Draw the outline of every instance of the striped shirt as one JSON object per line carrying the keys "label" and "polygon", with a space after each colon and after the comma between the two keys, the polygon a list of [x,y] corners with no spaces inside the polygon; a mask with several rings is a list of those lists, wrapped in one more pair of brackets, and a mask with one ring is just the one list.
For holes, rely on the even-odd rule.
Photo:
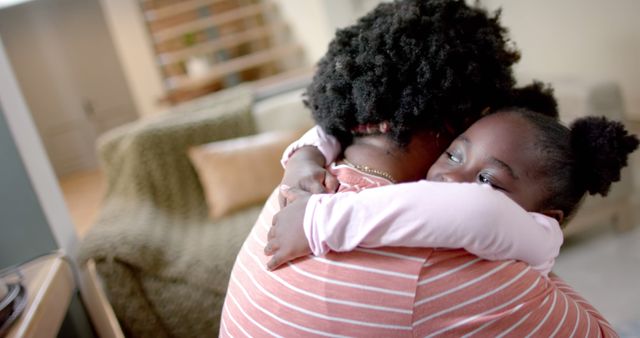
{"label": "striped shirt", "polygon": [[[276,191],[267,202],[261,214],[238,255],[231,277],[221,320],[220,337],[230,337],[361,336],[401,337],[470,336],[520,337],[524,336],[557,337],[611,337],[616,335],[604,318],[589,304],[557,277],[545,278],[524,263],[513,261],[487,261],[461,250],[448,250],[428,248],[402,248],[358,249],[345,253],[330,253],[323,257],[308,256],[289,263],[273,272],[266,271],[267,258],[263,252],[272,217],[279,209]],[[386,180],[373,176],[341,170],[336,172],[343,188],[358,189],[388,184]]]}

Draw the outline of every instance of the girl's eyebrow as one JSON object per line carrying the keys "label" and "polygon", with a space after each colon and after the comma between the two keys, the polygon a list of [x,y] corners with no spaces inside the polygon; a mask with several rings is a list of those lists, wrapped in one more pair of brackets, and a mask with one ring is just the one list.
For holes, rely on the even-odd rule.
{"label": "girl's eyebrow", "polygon": [[506,171],[507,171],[510,176],[515,180],[519,180],[519,176],[515,174],[514,170],[506,163],[494,157],[490,157],[489,160],[494,164],[500,167]]}

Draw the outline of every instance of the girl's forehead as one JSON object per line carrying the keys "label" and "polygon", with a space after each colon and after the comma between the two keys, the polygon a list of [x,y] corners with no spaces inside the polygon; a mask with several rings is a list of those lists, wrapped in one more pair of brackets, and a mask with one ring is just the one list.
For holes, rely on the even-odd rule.
{"label": "girl's forehead", "polygon": [[477,138],[482,137],[498,138],[498,139],[502,138],[504,142],[515,140],[524,140],[529,141],[534,135],[535,128],[525,119],[515,114],[503,113],[497,113],[482,118],[472,125],[463,135],[473,135]]}
{"label": "girl's forehead", "polygon": [[529,172],[536,169],[539,164],[539,152],[535,149],[537,142],[535,142],[535,128],[525,119],[514,114],[494,114],[486,117],[480,120],[473,125],[464,133],[458,139],[470,144],[470,149],[482,158],[487,158],[496,159],[507,164],[516,170],[522,172]]}

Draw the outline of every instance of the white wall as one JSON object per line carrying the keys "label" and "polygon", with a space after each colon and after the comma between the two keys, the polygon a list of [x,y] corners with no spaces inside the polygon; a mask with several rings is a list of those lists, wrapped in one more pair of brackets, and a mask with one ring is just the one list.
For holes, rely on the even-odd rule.
{"label": "white wall", "polygon": [[522,52],[522,60],[515,70],[526,77],[535,77],[541,80],[559,78],[582,78],[588,80],[615,80],[622,86],[628,117],[640,121],[640,19],[640,0],[619,0],[613,1],[591,0],[565,0],[561,1],[547,0],[483,0],[488,8],[503,7],[503,24],[510,29],[511,36]]}
{"label": "white wall", "polygon": [[158,113],[164,107],[159,103],[165,94],[161,76],[155,62],[153,49],[144,23],[139,3],[135,0],[100,0],[110,32],[120,60],[138,112],[142,116],[150,116]]}
{"label": "white wall", "polygon": [[277,4],[281,14],[289,25],[297,41],[301,43],[305,49],[307,60],[310,64],[315,64],[326,52],[329,42],[333,39],[336,29],[341,28],[354,23],[360,17],[378,4],[381,0],[272,0]]}
{"label": "white wall", "polygon": [[292,32],[295,38],[304,48],[307,61],[310,64],[315,64],[324,54],[329,42],[333,35],[333,30],[330,24],[324,2],[324,0],[273,0],[277,5],[281,15],[289,25]]}

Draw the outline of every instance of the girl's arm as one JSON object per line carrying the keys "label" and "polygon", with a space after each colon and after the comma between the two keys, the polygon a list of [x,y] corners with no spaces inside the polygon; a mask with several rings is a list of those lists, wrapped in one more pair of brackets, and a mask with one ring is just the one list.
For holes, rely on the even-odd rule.
{"label": "girl's arm", "polygon": [[320,256],[328,251],[352,251],[356,246],[369,247],[392,246],[462,248],[482,258],[493,260],[514,259],[524,261],[544,274],[549,272],[559,251],[563,238],[558,222],[554,219],[537,213],[528,213],[505,195],[486,186],[467,183],[445,183],[421,181],[366,190],[358,193],[347,192],[331,195],[314,195],[309,198],[304,215],[304,231],[312,252]]}
{"label": "girl's arm", "polygon": [[[326,193],[335,192],[339,186],[338,182],[334,176],[326,170],[326,165],[332,162],[340,151],[340,145],[334,137],[327,135],[320,127],[315,126],[304,134],[301,138],[287,147],[282,157],[281,162],[285,170],[281,185],[297,188],[313,193]],[[280,193],[279,200],[281,206],[287,205],[287,199]]]}
{"label": "girl's arm", "polygon": [[341,151],[341,147],[338,141],[332,136],[327,134],[318,126],[314,126],[299,139],[287,147],[280,161],[285,169],[288,161],[297,150],[306,146],[311,146],[317,148],[324,158],[325,160],[325,166],[333,162]]}

